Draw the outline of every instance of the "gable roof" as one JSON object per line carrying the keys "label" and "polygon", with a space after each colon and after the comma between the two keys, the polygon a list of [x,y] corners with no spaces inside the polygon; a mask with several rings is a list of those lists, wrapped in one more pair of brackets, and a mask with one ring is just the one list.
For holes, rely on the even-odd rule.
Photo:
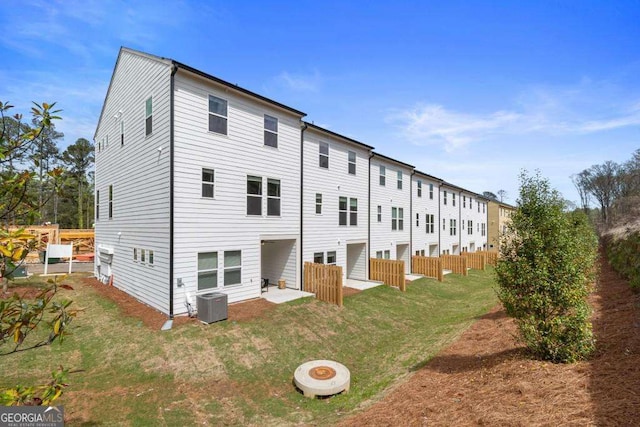
{"label": "gable roof", "polygon": [[341,139],[345,141],[362,147],[369,150],[373,150],[375,148],[368,145],[348,137],[342,135],[327,129],[305,121],[302,122],[309,128],[328,135],[334,137]]}

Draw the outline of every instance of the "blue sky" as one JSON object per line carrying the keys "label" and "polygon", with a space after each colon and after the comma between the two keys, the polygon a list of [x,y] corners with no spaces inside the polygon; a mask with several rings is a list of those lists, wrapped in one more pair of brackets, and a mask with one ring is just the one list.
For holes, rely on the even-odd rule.
{"label": "blue sky", "polygon": [[57,102],[65,119],[56,126],[65,133],[65,146],[82,136],[91,140],[120,45],[174,59],[308,113],[308,121],[376,147],[377,151],[476,192],[506,190],[509,202],[516,202],[520,169],[539,169],[568,200],[578,201],[569,176],[599,162],[627,160],[640,145],[640,3],[636,1],[596,2],[519,1],[501,2],[280,1],[262,2],[240,1],[28,1],[0,8],[0,59],[0,100],[14,103],[17,112],[28,113],[30,102]]}

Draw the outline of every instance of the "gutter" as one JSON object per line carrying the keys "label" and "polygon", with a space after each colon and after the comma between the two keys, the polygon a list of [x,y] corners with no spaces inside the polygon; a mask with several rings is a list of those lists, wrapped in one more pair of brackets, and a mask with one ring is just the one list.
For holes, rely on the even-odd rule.
{"label": "gutter", "polygon": [[171,68],[170,83],[170,188],[169,192],[170,198],[170,202],[169,247],[169,282],[170,286],[169,291],[169,318],[174,319],[174,162],[174,99],[175,81],[174,77],[178,70],[178,66],[174,63]]}
{"label": "gutter", "polygon": [[304,147],[304,131],[308,128],[307,124],[303,121],[301,121],[300,150],[301,148],[300,157],[300,226],[300,290],[304,290],[304,264],[302,259],[303,257],[303,238],[304,230],[303,232],[304,216]]}

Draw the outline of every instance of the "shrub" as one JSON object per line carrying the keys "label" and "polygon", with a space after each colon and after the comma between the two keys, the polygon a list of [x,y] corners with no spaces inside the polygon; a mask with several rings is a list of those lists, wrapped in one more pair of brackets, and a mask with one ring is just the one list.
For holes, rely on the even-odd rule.
{"label": "shrub", "polygon": [[613,237],[608,237],[604,239],[608,260],[612,267],[625,278],[629,280],[631,287],[636,290],[640,290],[640,232],[637,231],[624,237],[615,238]]}
{"label": "shrub", "polygon": [[501,256],[496,268],[498,296],[509,315],[515,318],[523,342],[537,357],[555,362],[571,362],[585,358],[595,348],[589,319],[590,308],[586,300],[595,277],[595,263],[597,252],[597,238],[585,215],[581,213],[564,213],[564,202],[559,193],[550,187],[549,182],[538,174],[532,177],[523,172],[517,209],[513,215],[511,224],[501,242]]}

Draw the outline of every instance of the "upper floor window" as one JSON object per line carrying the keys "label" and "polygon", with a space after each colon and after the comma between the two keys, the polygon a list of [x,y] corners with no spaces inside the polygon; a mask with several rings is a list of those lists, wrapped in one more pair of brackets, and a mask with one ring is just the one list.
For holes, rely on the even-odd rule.
{"label": "upper floor window", "polygon": [[486,205],[484,202],[482,205],[482,209],[483,213],[486,213]]}
{"label": "upper floor window", "polygon": [[446,189],[443,193],[443,204],[446,205],[447,205],[447,193]]}
{"label": "upper floor window", "polygon": [[429,184],[429,197],[432,201],[433,200],[434,192],[434,188],[433,184]]}
{"label": "upper floor window", "polygon": [[153,113],[152,102],[152,97],[150,97],[146,100],[145,107],[145,135],[149,136],[152,132],[152,121],[153,123],[152,117]]}
{"label": "upper floor window", "polygon": [[473,233],[473,222],[472,220],[468,220],[467,223],[467,230],[469,235],[472,235]]}
{"label": "upper floor window", "polygon": [[466,196],[463,196],[463,208],[466,208]]}
{"label": "upper floor window", "polygon": [[267,199],[267,216],[281,216],[281,187],[280,180],[274,179],[268,179],[267,184],[268,184]]}
{"label": "upper floor window", "polygon": [[261,209],[262,205],[262,178],[255,176],[247,176],[247,215],[261,215],[262,213]]}
{"label": "upper floor window", "polygon": [[417,180],[417,197],[422,197],[422,182],[421,180]]}
{"label": "upper floor window", "polygon": [[228,107],[228,101],[212,95],[209,95],[209,131],[225,135],[227,135]]}
{"label": "upper floor window", "polygon": [[354,175],[356,174],[356,153],[352,151],[348,151],[348,173]]}
{"label": "upper floor window", "polygon": [[442,222],[442,229],[443,231],[446,230],[446,221],[443,217]]}
{"label": "upper floor window", "polygon": [[391,229],[394,230],[403,230],[403,222],[404,224],[403,215],[403,208],[400,208],[392,207],[392,218]]}
{"label": "upper floor window", "polygon": [[99,190],[96,190],[96,205],[95,210],[96,220],[99,220],[100,208],[100,194]]}
{"label": "upper floor window", "polygon": [[434,233],[434,215],[432,214],[427,214],[425,215],[426,229],[426,233]]}
{"label": "upper floor window", "polygon": [[471,197],[469,200],[469,208],[472,209],[472,206],[473,200]]}
{"label": "upper floor window", "polygon": [[419,227],[419,213],[416,213],[416,227]]}
{"label": "upper floor window", "polygon": [[214,198],[214,170],[210,169],[202,168],[202,197],[209,198]]}
{"label": "upper floor window", "polygon": [[452,193],[452,206],[455,206],[456,204],[456,194],[454,193]]}
{"label": "upper floor window", "polygon": [[278,119],[274,117],[264,114],[264,145],[278,148]]}
{"label": "upper floor window", "polygon": [[124,146],[124,123],[123,119],[120,123],[120,138],[121,146]]}
{"label": "upper floor window", "polygon": [[382,207],[383,206],[379,205],[377,207],[377,222],[382,222]]}
{"label": "upper floor window", "polygon": [[403,176],[402,171],[397,171],[397,189],[402,189],[402,184]]}
{"label": "upper floor window", "polygon": [[353,226],[357,226],[358,212],[358,208],[357,199],[355,198],[350,198],[350,225]]}
{"label": "upper floor window", "polygon": [[379,185],[381,186],[385,186],[386,184],[386,170],[385,166],[380,165],[379,168]]}
{"label": "upper floor window", "polygon": [[347,225],[347,197],[339,197],[339,225]]}
{"label": "upper floor window", "polygon": [[480,204],[482,203],[478,202],[477,204],[477,208],[478,214],[480,211]]}
{"label": "upper floor window", "polygon": [[321,142],[320,141],[319,148],[319,166],[322,168],[329,168],[329,147],[327,143]]}
{"label": "upper floor window", "polygon": [[110,220],[113,216],[113,187],[111,184],[109,187],[109,194],[108,217]]}
{"label": "upper floor window", "polygon": [[455,219],[450,219],[450,235],[453,236],[457,235],[457,223],[456,225],[457,220]]}
{"label": "upper floor window", "polygon": [[315,213],[318,214],[322,214],[322,194],[320,193],[316,193],[315,200]]}

